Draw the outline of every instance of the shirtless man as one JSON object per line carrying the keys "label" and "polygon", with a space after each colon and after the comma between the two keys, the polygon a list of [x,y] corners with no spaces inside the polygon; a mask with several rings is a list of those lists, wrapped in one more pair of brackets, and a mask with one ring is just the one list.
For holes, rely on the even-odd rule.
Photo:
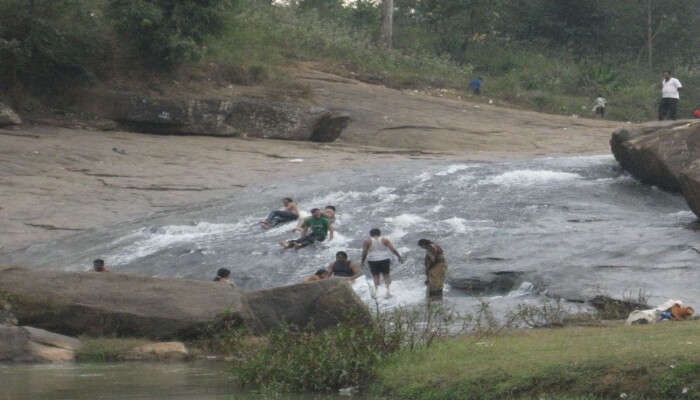
{"label": "shirtless man", "polygon": [[298,219],[299,215],[299,210],[296,204],[291,198],[288,197],[283,199],[284,209],[274,211],[270,213],[266,220],[262,221],[261,224],[264,229],[269,229],[278,225],[282,223],[293,221]]}
{"label": "shirtless man", "polygon": [[342,251],[336,252],[336,261],[330,264],[328,268],[328,273],[330,276],[344,278],[348,279],[353,281],[362,275],[361,267],[356,263],[351,262],[348,258],[347,252]]}
{"label": "shirtless man", "polygon": [[382,237],[379,229],[375,228],[370,230],[370,238],[364,241],[363,245],[362,262],[363,266],[367,260],[373,277],[375,288],[379,288],[383,276],[387,291],[386,298],[391,297],[390,288],[391,281],[390,270],[392,252],[397,258],[400,263],[404,262],[400,254],[393,245],[389,239]]}

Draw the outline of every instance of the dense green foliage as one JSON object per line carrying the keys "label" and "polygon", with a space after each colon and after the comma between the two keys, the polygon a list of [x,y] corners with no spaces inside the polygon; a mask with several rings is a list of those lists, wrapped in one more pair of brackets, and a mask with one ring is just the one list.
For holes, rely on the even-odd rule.
{"label": "dense green foliage", "polygon": [[268,71],[274,77],[276,68],[299,62],[314,62],[315,68],[397,88],[449,88],[454,95],[480,101],[466,90],[470,81],[477,76],[484,77],[483,97],[501,104],[563,114],[591,116],[592,101],[599,93],[609,99],[608,118],[637,121],[655,118],[661,69],[670,69],[685,85],[678,113],[684,118],[700,105],[700,51],[700,3],[696,0],[513,0],[395,0],[393,52],[377,46],[381,13],[376,0],[294,0],[285,5],[271,0],[29,0],[0,0],[0,86],[7,93],[19,87],[42,93],[63,93],[65,88],[114,77],[140,67],[158,74],[175,70],[180,64],[200,61],[219,64],[227,71]]}
{"label": "dense green foliage", "polygon": [[232,0],[111,0],[107,9],[109,17],[113,20],[116,31],[131,50],[135,58],[155,69],[168,69],[188,61],[199,60],[204,42],[208,35],[221,33],[224,27],[224,13],[232,4]]}
{"label": "dense green foliage", "polygon": [[100,17],[90,6],[91,2],[84,0],[0,0],[0,89],[7,92],[20,84],[36,92],[57,92],[72,84],[94,82],[96,73],[101,70],[108,51],[102,43],[103,28]]}

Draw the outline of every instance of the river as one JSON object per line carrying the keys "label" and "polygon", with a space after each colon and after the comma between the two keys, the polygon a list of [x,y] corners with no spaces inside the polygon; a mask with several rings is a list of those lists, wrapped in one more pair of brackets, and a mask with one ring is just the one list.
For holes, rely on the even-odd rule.
{"label": "river", "polygon": [[239,391],[233,381],[233,375],[226,370],[228,363],[196,362],[192,363],[124,363],[78,364],[0,365],[0,400],[149,400],[153,399],[188,400],[338,400],[343,398],[338,396],[261,394]]}
{"label": "river", "polygon": [[[233,279],[246,291],[299,282],[332,260],[336,251],[346,250],[355,261],[359,258],[362,241],[372,227],[379,227],[409,259],[403,265],[393,265],[393,299],[379,299],[381,309],[424,302],[423,252],[416,247],[417,240],[426,236],[445,247],[452,283],[462,278],[488,279],[494,272],[517,272],[520,279],[510,291],[483,294],[495,308],[505,310],[519,303],[538,303],[552,296],[576,300],[588,298],[598,293],[621,297],[643,291],[653,304],[674,297],[695,305],[700,304],[697,233],[688,227],[696,220],[681,197],[641,184],[622,171],[611,156],[547,157],[523,161],[462,162],[412,161],[377,167],[355,167],[339,172],[326,172],[282,182],[271,177],[269,183],[245,189],[230,198],[191,206],[85,232],[0,257],[0,262],[10,262],[37,268],[58,268],[66,270],[88,270],[94,258],[102,257],[117,272],[190,279],[212,279],[218,267],[231,268]],[[278,207],[283,196],[294,197],[304,210],[330,204],[337,207],[336,239],[307,249],[283,251],[277,242],[296,236],[290,224],[264,232],[257,224],[270,210]],[[444,301],[461,310],[470,311],[480,299],[448,284]],[[368,303],[372,303],[365,278],[355,284],[355,291]]]}

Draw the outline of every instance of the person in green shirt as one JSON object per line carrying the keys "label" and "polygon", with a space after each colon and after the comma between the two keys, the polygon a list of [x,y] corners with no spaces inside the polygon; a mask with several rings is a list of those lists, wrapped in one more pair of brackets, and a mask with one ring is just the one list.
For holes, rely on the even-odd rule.
{"label": "person in green shirt", "polygon": [[325,240],[327,235],[329,235],[329,240],[333,240],[334,233],[332,225],[327,217],[322,214],[321,210],[316,208],[311,211],[312,216],[305,219],[302,225],[302,234],[300,239],[279,242],[285,249],[293,248],[297,249],[302,248],[317,242],[321,242]]}

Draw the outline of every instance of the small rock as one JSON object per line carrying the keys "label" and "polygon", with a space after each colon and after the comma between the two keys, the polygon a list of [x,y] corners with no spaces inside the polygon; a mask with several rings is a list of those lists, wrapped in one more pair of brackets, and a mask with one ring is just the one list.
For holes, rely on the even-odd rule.
{"label": "small rock", "polygon": [[22,124],[22,121],[18,114],[17,114],[8,106],[0,102],[0,127],[4,127],[14,125],[18,125]]}
{"label": "small rock", "polygon": [[157,343],[149,344],[137,347],[127,352],[122,358],[126,361],[149,361],[153,360],[162,361],[183,361],[189,358],[189,352],[183,343],[179,342],[163,342],[161,343]]}

